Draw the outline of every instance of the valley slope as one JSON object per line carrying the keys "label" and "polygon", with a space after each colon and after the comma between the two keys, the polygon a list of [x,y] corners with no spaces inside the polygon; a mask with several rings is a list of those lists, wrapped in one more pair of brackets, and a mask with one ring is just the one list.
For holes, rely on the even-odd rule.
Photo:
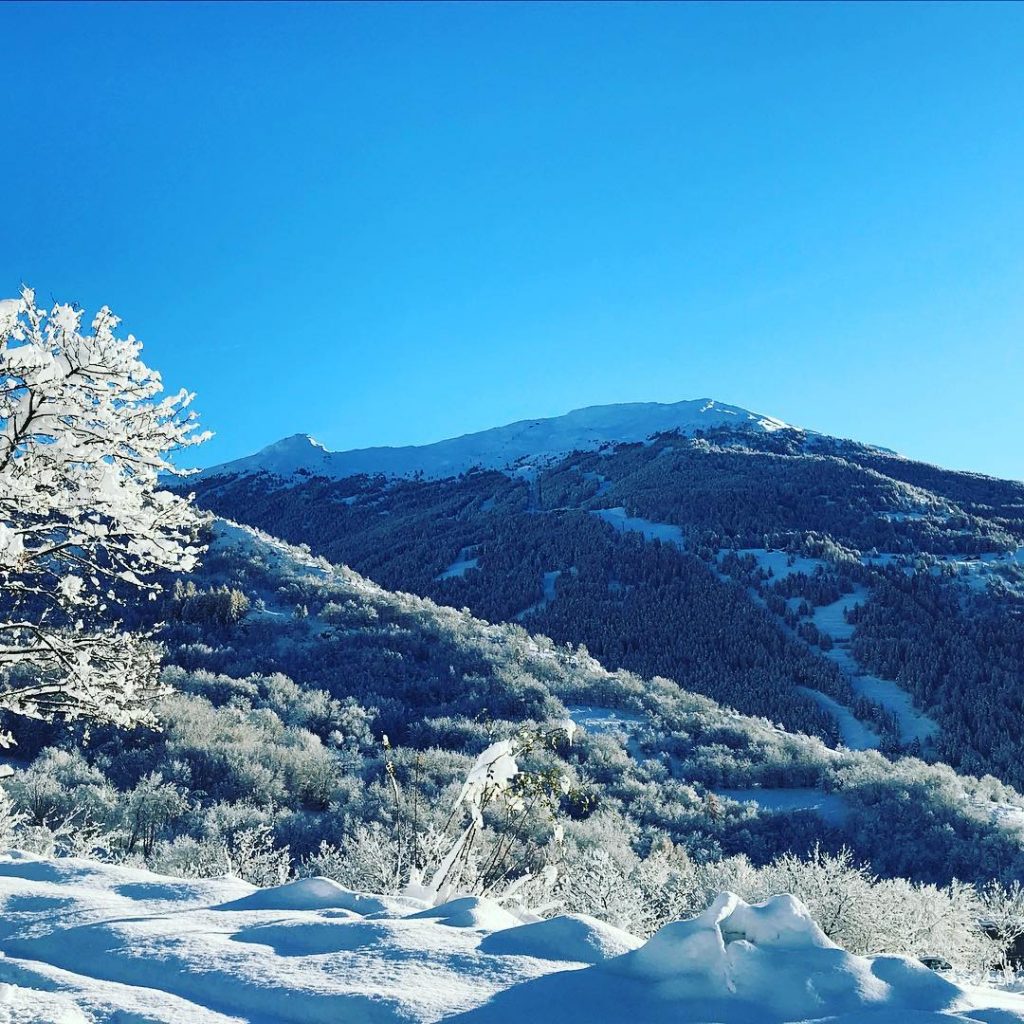
{"label": "valley slope", "polygon": [[[501,462],[492,449],[483,466],[455,475],[439,475],[432,448],[402,449],[405,473],[352,473],[348,455],[340,454],[327,473],[317,458],[283,469],[258,456],[189,481],[201,504],[354,567],[387,587],[414,592],[494,621],[515,621],[564,643],[583,644],[608,667],[669,677],[683,687],[838,745],[910,753],[1024,786],[1018,752],[1024,726],[1024,485],[915,463],[880,448],[814,434],[730,407],[703,402],[660,407],[657,416],[601,412],[609,430],[582,449],[562,455],[543,443],[533,459],[517,448],[515,464]],[[547,421],[542,437],[578,438],[569,425]],[[479,453],[497,429],[460,444]],[[672,430],[636,435],[672,416],[680,421]],[[620,440],[610,436],[617,422],[631,424]],[[699,418],[727,408],[725,423]]]}

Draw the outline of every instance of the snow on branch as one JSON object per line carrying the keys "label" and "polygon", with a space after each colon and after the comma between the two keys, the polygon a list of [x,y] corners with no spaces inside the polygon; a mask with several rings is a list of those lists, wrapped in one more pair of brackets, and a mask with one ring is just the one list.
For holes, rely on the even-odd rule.
{"label": "snow on branch", "polygon": [[160,474],[182,475],[169,456],[205,440],[186,391],[164,397],[161,376],[140,361],[141,344],[133,336],[117,337],[118,319],[104,306],[91,322],[91,331],[82,331],[82,310],[58,303],[47,313],[36,304],[34,292],[26,287],[19,298],[0,302],[0,711],[43,718],[66,715],[130,725],[146,720],[146,703],[156,689],[157,658],[149,639],[114,625],[112,611],[125,592],[146,591],[155,599],[160,571],[190,571],[202,550],[195,541],[201,519],[188,500],[160,488]]}

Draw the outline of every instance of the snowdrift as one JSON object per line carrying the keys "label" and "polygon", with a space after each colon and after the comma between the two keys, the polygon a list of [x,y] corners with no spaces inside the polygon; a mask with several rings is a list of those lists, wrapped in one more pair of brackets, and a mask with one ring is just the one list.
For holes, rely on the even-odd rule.
{"label": "snowdrift", "polygon": [[185,880],[81,860],[46,860],[12,852],[0,855],[0,1022],[9,1024],[374,1024],[452,1020],[470,1023],[519,1021],[760,1024],[815,1020],[857,1024],[1024,1021],[1024,997],[960,988],[911,960],[853,957],[829,941],[794,898],[782,895],[755,907],[725,893],[700,917],[668,926],[645,942],[591,918],[576,914],[527,924],[487,899],[463,898],[435,908],[416,900],[356,894],[326,879],[306,879],[262,891],[233,879]]}
{"label": "snowdrift", "polygon": [[626,1020],[655,1024],[684,1021],[772,1024],[800,1021],[872,1021],[1021,1020],[1024,1002],[1013,1012],[1006,997],[1002,997],[1003,1010],[992,1008],[975,1016],[977,998],[915,961],[899,957],[865,958],[851,955],[831,942],[815,924],[802,904],[790,895],[777,896],[763,904],[751,906],[732,893],[723,893],[700,917],[664,927],[645,944],[584,971],[559,973],[509,990],[457,1020],[467,1022],[503,1022],[515,1020],[543,1020],[552,1006],[559,1006],[559,1022]]}

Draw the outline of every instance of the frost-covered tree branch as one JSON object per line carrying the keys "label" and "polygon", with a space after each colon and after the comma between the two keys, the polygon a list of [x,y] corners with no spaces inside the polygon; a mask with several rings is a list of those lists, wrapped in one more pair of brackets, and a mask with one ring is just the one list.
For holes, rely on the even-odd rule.
{"label": "frost-covered tree branch", "polygon": [[[200,552],[195,540],[200,519],[188,500],[160,488],[160,474],[182,475],[169,459],[172,453],[204,441],[187,391],[164,397],[161,376],[140,361],[141,344],[132,336],[117,337],[118,320],[106,306],[95,315],[89,332],[83,331],[81,310],[57,304],[48,313],[37,306],[34,293],[26,287],[19,298],[0,302],[0,711],[42,718],[64,715],[131,725],[147,719],[146,702],[156,691],[157,658],[147,637],[120,629],[111,610],[128,590],[156,595],[158,572],[191,570]],[[12,741],[5,731],[0,742]]]}

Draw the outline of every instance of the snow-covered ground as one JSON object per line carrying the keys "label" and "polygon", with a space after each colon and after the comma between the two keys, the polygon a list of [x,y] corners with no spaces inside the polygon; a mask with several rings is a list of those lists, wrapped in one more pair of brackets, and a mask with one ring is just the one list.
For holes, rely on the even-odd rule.
{"label": "snow-covered ground", "polygon": [[731,553],[740,557],[749,556],[753,557],[761,569],[771,573],[773,580],[780,580],[797,573],[803,573],[812,577],[816,570],[828,564],[822,560],[790,554],[784,551],[759,548],[747,548],[734,550],[723,548],[718,551],[719,562],[726,554]]}
{"label": "snow-covered ground", "polygon": [[657,540],[682,548],[686,547],[682,529],[677,525],[655,522],[639,517],[629,516],[623,506],[609,509],[594,510],[592,514],[613,526],[618,532],[635,532],[640,534],[647,540]]}
{"label": "snow-covered ground", "polygon": [[849,644],[855,628],[845,619],[845,612],[857,604],[866,602],[870,593],[861,587],[828,605],[815,608],[812,620],[818,629],[832,638],[834,646],[824,654],[840,668],[847,677],[854,692],[885,708],[894,715],[898,723],[901,743],[910,743],[916,740],[925,743],[936,735],[939,728],[936,722],[914,705],[910,694],[895,682],[864,672],[851,653]]}
{"label": "snow-covered ground", "polygon": [[556,597],[557,580],[562,574],[562,570],[551,570],[543,573],[542,582],[542,596],[540,600],[517,614],[514,618],[521,620],[531,614],[545,609]]}
{"label": "snow-covered ground", "polygon": [[880,746],[880,736],[870,727],[856,718],[851,710],[823,692],[802,686],[796,688],[812,699],[831,714],[837,721],[843,743],[851,750],[859,750],[874,749]]}
{"label": "snow-covered ground", "polygon": [[780,812],[788,812],[802,810],[814,811],[824,820],[832,824],[841,824],[848,814],[848,808],[841,795],[807,787],[799,787],[786,789],[753,787],[741,789],[718,789],[715,793],[741,803],[753,802],[765,810]]}
{"label": "snow-covered ground", "polygon": [[463,547],[457,557],[436,579],[441,580],[452,578],[462,578],[471,569],[479,568],[479,558],[472,555],[477,546]]}
{"label": "snow-covered ground", "polygon": [[573,706],[566,707],[570,717],[577,725],[593,733],[623,733],[628,734],[646,720],[641,714],[612,708],[592,706]]}
{"label": "snow-covered ground", "polygon": [[594,471],[587,471],[582,474],[584,479],[596,481],[599,486],[593,497],[598,498],[602,497],[610,491],[613,485],[606,477]]}
{"label": "snow-covered ground", "polygon": [[819,631],[827,634],[836,642],[850,641],[855,627],[845,619],[846,613],[858,604],[865,604],[870,595],[866,587],[858,586],[851,593],[844,595],[832,604],[814,607],[812,621]]}
{"label": "snow-covered ground", "polygon": [[[835,719],[844,745],[853,750],[875,749],[881,745],[881,738],[874,728],[858,719],[852,709],[819,690],[801,686],[798,689],[817,703]],[[826,563],[817,559],[791,555],[783,551],[749,548],[735,551],[736,555],[753,557],[761,569],[771,572],[773,579],[782,579],[791,574],[802,572],[809,576]],[[821,630],[828,633],[841,642],[852,634],[852,629],[843,616],[843,610],[864,597],[865,591],[843,597],[832,605],[816,609],[815,620]],[[713,567],[721,580],[732,579],[721,568],[722,559],[732,549],[720,549]],[[747,592],[753,602],[767,608],[766,600],[757,588],[747,586]],[[801,603],[799,598],[790,598],[789,603],[793,608]],[[782,624],[783,628],[796,638],[800,635]]]}
{"label": "snow-covered ground", "polygon": [[910,694],[896,683],[867,673],[858,674],[856,664],[849,652],[834,647],[828,656],[838,664],[842,664],[844,656],[850,666],[850,686],[857,694],[885,708],[895,716],[899,729],[900,741],[905,744],[918,740],[925,743],[939,732],[938,724],[926,714],[915,707]]}
{"label": "snow-covered ground", "polygon": [[485,899],[462,898],[434,908],[411,898],[359,895],[324,879],[308,879],[261,891],[235,879],[183,880],[82,860],[45,860],[9,851],[0,855],[0,1020],[7,1024],[409,1024],[449,1020],[473,1024],[526,1022],[662,1024],[763,1024],[812,1020],[840,1024],[927,1024],[1024,1021],[1024,996],[960,987],[911,960],[891,957],[860,958],[833,946],[792,897],[780,896],[755,907],[725,893],[701,917],[669,925],[646,942],[583,915],[526,920]]}

